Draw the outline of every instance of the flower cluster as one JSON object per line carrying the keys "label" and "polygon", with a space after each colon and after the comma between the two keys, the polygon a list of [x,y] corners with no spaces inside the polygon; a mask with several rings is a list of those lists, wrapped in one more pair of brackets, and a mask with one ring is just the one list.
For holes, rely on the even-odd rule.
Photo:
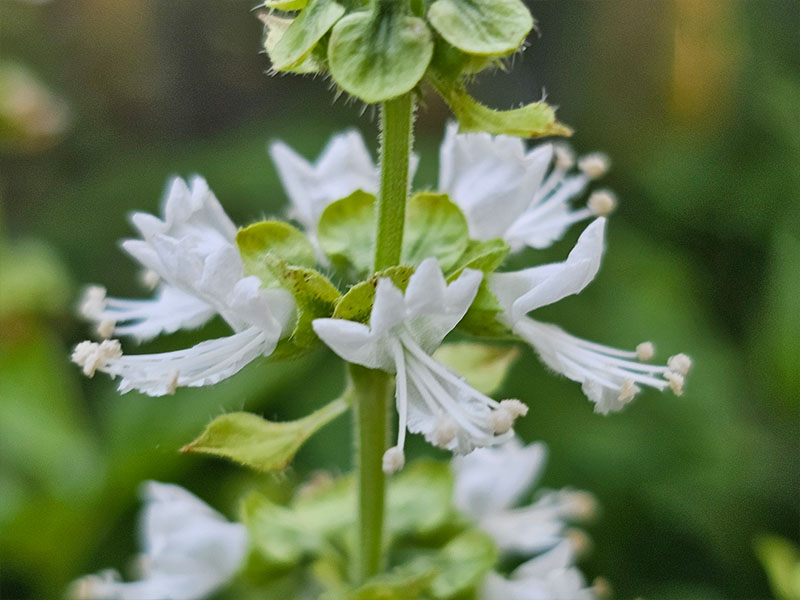
{"label": "flower cluster", "polygon": [[[397,445],[388,451],[383,462],[387,473],[402,468],[406,429],[459,454],[505,442],[512,434],[513,421],[528,411],[520,400],[495,400],[475,389],[460,375],[431,357],[448,333],[463,323],[493,324],[487,330],[505,329],[532,346],[548,368],[580,383],[598,413],[620,410],[645,386],[681,393],[691,360],[683,354],[672,356],[665,365],[649,364],[655,348],[647,341],[630,350],[621,350],[580,339],[553,325],[530,318],[529,313],[580,291],[597,275],[604,249],[606,218],[616,202],[609,191],[594,191],[583,208],[574,202],[608,167],[608,158],[595,153],[576,160],[567,147],[547,143],[527,152],[520,139],[484,134],[459,134],[449,126],[441,150],[440,195],[419,210],[446,211],[455,226],[463,222],[464,235],[444,249],[428,244],[431,255],[407,254],[408,266],[374,277],[342,294],[321,274],[309,268],[317,260],[327,269],[336,262],[325,256],[331,229],[339,225],[330,216],[360,193],[366,197],[377,188],[377,170],[360,136],[353,131],[335,137],[315,165],[311,164],[281,143],[272,144],[272,153],[291,201],[290,215],[305,227],[309,241],[293,229],[299,248],[278,245],[271,229],[258,240],[265,245],[257,265],[303,263],[304,280],[312,273],[334,294],[326,306],[311,290],[297,287],[290,278],[274,277],[242,258],[244,251],[236,229],[202,178],[172,182],[161,218],[138,212],[131,217],[142,238],[123,242],[123,248],[140,263],[155,295],[149,301],[109,298],[101,287],[88,288],[80,310],[108,340],[78,344],[72,356],[87,376],[102,371],[120,379],[120,392],[136,389],[153,396],[173,393],[177,387],[210,385],[232,375],[257,357],[270,355],[281,340],[293,343],[304,322],[312,339],[322,341],[346,361],[396,374],[396,398],[399,421]],[[230,336],[202,342],[191,348],[158,354],[126,354],[113,336],[129,336],[140,342],[179,329],[199,326],[218,314],[234,330]],[[561,237],[571,224],[593,217],[565,261],[508,272],[494,271],[508,251],[545,247]]]}

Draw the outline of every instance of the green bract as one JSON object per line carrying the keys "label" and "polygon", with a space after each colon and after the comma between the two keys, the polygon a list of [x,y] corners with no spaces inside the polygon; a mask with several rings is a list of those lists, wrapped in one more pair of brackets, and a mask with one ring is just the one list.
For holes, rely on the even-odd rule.
{"label": "green bract", "polygon": [[524,4],[518,0],[436,0],[429,8],[428,19],[432,26],[453,46],[468,54],[492,56],[506,55],[517,50],[533,26],[533,19]]}
{"label": "green bract", "polygon": [[272,47],[267,49],[273,64],[273,68],[277,71],[289,70],[296,67],[306,59],[320,40],[345,13],[344,7],[331,0],[312,0],[290,24]]}
{"label": "green bract", "polygon": [[448,199],[447,195],[421,192],[412,196],[408,201],[406,208],[406,221],[403,242],[402,263],[415,265],[432,256],[437,259],[443,271],[446,272],[455,264],[466,249],[469,242],[469,235],[467,222],[460,208]]}
{"label": "green bract", "polygon": [[182,449],[183,453],[198,453],[215,455],[225,457],[252,468],[263,471],[279,470],[285,468],[305,441],[319,429],[348,409],[348,402],[343,398],[339,398],[301,419],[287,422],[271,422],[251,413],[229,413],[214,419],[200,436]]}
{"label": "green bract", "polygon": [[389,278],[400,289],[404,291],[414,270],[411,266],[397,266],[381,271],[375,274],[369,279],[353,286],[339,300],[333,313],[333,317],[353,321],[365,323],[369,321],[370,314],[374,299],[378,281],[382,278]]}
{"label": "green bract", "polygon": [[433,55],[434,43],[429,29],[422,19],[403,14],[394,4],[383,3],[369,11],[357,12],[342,18],[333,28],[328,47],[328,59],[332,77],[345,91],[368,103],[383,102],[406,93],[413,89],[422,78]]}
{"label": "green bract", "polygon": [[375,239],[375,196],[359,190],[347,197],[332,203],[324,210],[319,222],[317,235],[320,246],[335,267],[343,271],[353,270],[357,276],[366,274],[372,269]]}

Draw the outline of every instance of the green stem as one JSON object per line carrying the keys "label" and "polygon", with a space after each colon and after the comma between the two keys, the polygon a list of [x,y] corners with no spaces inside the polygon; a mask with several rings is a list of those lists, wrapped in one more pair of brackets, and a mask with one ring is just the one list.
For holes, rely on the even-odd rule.
{"label": "green stem", "polygon": [[413,108],[414,102],[412,92],[383,103],[381,110],[381,137],[380,160],[381,174],[377,216],[377,231],[375,253],[374,270],[379,271],[399,264],[401,259],[405,210],[409,184],[408,179],[412,134]]}
{"label": "green stem", "polygon": [[358,508],[359,530],[356,563],[356,582],[362,583],[372,576],[378,574],[382,568],[383,544],[382,540],[384,516],[385,478],[382,468],[382,458],[387,446],[387,410],[392,390],[390,375],[382,371],[372,370],[350,364],[350,372],[353,388],[352,394],[356,425],[355,458],[358,477],[359,504]]}

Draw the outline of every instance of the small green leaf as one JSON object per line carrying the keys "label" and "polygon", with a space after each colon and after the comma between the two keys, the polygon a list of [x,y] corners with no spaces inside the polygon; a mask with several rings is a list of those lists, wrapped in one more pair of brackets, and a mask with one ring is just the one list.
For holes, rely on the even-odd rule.
{"label": "small green leaf", "polygon": [[374,301],[378,280],[382,278],[390,278],[399,289],[404,291],[414,270],[411,266],[396,266],[376,273],[368,280],[360,283],[350,288],[347,293],[343,295],[337,304],[332,317],[364,323],[368,323]]}
{"label": "small green leaf", "polygon": [[265,255],[271,254],[284,259],[290,264],[306,267],[312,267],[317,263],[314,248],[303,233],[285,222],[268,220],[252,224],[239,230],[236,237],[237,246],[248,274],[259,276],[267,287],[276,287],[280,282],[265,264]]}
{"label": "small green leaf", "polygon": [[263,471],[279,470],[285,468],[305,441],[319,429],[344,412],[349,406],[345,398],[339,398],[301,419],[287,422],[271,422],[251,413],[242,412],[225,414],[213,420],[199,437],[181,449],[181,452],[207,454],[225,457],[246,466]]}
{"label": "small green leaf", "polygon": [[[268,13],[260,15],[260,17],[265,26],[265,32],[263,46],[268,55],[271,56],[275,52],[275,48],[283,37],[288,29],[291,25],[294,19],[281,17]],[[291,67],[287,67],[282,71],[298,74],[304,74],[317,73],[324,70],[323,62],[318,59],[316,46],[303,60]]]}
{"label": "small green leaf", "polygon": [[463,133],[472,132],[486,132],[497,135],[501,134],[522,137],[536,137],[556,135],[567,136],[572,135],[572,129],[555,120],[555,110],[544,102],[535,102],[512,110],[494,110],[478,102],[467,93],[462,82],[449,82],[430,69],[426,78],[450,107],[459,122],[459,131]]}
{"label": "small green leaf", "polygon": [[772,591],[778,600],[800,600],[800,549],[787,540],[776,536],[767,535],[757,538],[755,546],[756,553],[767,574]]}
{"label": "small green leaf", "polygon": [[406,223],[404,231],[402,261],[407,264],[417,265],[427,257],[436,257],[443,271],[447,272],[457,261],[467,248],[469,241],[468,224],[462,212],[445,194],[436,194],[428,192],[422,192],[416,194],[409,199],[406,210]]}
{"label": "small green leaf", "polygon": [[294,511],[303,522],[307,528],[329,536],[348,530],[356,522],[356,501],[355,480],[352,475],[347,475],[332,479],[323,479],[319,482],[312,482],[305,487],[296,498],[292,506]]}
{"label": "small green leaf", "polygon": [[345,13],[344,7],[332,0],[311,0],[307,7],[294,19],[274,45],[268,52],[275,71],[286,71],[296,67],[306,59],[320,40]]}
{"label": "small green leaf", "polygon": [[516,51],[532,28],[534,23],[529,11],[520,0],[436,0],[429,8],[428,19],[431,24],[450,44],[468,54],[491,56],[502,56]]}
{"label": "small green leaf", "polygon": [[288,567],[298,564],[303,556],[319,548],[323,542],[322,537],[312,529],[308,528],[299,516],[290,509],[276,504],[260,494],[253,492],[246,497],[242,503],[240,511],[241,520],[248,529],[252,546],[257,551],[260,558],[270,567]]}
{"label": "small green leaf", "polygon": [[349,196],[331,203],[321,215],[317,233],[320,246],[336,267],[344,271],[353,270],[358,276],[370,271],[372,267],[375,243],[375,196],[359,190]]}
{"label": "small green leaf", "polygon": [[474,335],[501,338],[513,338],[510,329],[499,322],[496,317],[503,310],[496,298],[489,288],[485,278],[481,283],[475,299],[462,320],[457,324],[459,329]]}
{"label": "small green leaf", "polygon": [[500,387],[509,369],[519,354],[518,348],[514,346],[495,346],[466,342],[455,342],[446,344],[438,348],[434,354],[434,358],[462,375],[472,387],[485,394],[490,395],[496,392]]}
{"label": "small green leaf", "polygon": [[431,587],[431,591],[435,598],[442,600],[452,598],[473,589],[496,563],[498,556],[497,550],[492,540],[486,533],[476,530],[469,530],[456,537],[447,544],[436,559],[436,563],[439,568],[439,573],[433,581]]}
{"label": "small green leaf", "polygon": [[428,589],[438,573],[436,568],[431,561],[416,560],[394,568],[388,572],[380,574],[370,579],[349,596],[349,600],[413,600],[427,597],[424,593]]}
{"label": "small green leaf", "polygon": [[302,10],[308,4],[308,0],[265,0],[264,5],[267,8],[271,10],[290,11],[295,11]]}
{"label": "small green leaf", "polygon": [[480,270],[487,274],[496,270],[501,264],[510,251],[510,246],[500,238],[484,241],[470,240],[465,251],[459,258],[452,272],[448,273],[448,281],[452,281],[456,279],[465,268]]}
{"label": "small green leaf", "polygon": [[351,13],[337,22],[333,28],[328,47],[328,57],[331,75],[338,85],[352,95],[368,103],[383,102],[407,93],[417,85],[423,76],[432,57],[434,45],[431,33],[424,21],[420,18],[404,15],[391,4],[376,10]]}
{"label": "small green leaf", "polygon": [[431,532],[444,525],[453,514],[452,508],[453,477],[448,464],[430,460],[418,460],[408,466],[390,480],[387,501],[387,529],[396,535],[412,533],[423,534]]}

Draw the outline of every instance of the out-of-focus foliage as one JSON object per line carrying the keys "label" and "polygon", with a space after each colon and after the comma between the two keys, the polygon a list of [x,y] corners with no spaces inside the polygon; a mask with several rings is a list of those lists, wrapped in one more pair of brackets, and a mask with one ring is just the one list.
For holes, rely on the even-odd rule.
{"label": "out-of-focus foliage", "polygon": [[[549,375],[528,351],[522,352],[499,394],[523,398],[532,407],[519,433],[548,443],[551,457],[545,484],[591,490],[603,504],[584,571],[608,578],[618,597],[677,598],[767,597],[771,587],[752,546],[765,531],[797,543],[800,499],[800,310],[800,130],[797,107],[800,94],[799,10],[794,0],[541,2],[530,4],[541,33],[507,73],[483,74],[469,89],[492,106],[508,107],[541,95],[544,86],[581,152],[603,148],[616,162],[607,182],[622,200],[609,225],[609,247],[599,277],[585,292],[536,314],[584,337],[628,347],[648,338],[657,343],[660,358],[684,350],[696,361],[683,397],[645,393],[621,414],[596,416],[575,384]],[[107,379],[83,380],[68,360],[69,349],[89,332],[72,314],[80,282],[102,282],[114,296],[145,295],[132,264],[116,246],[130,231],[124,216],[132,209],[155,211],[167,175],[202,173],[236,222],[246,224],[282,213],[285,201],[264,145],[278,136],[313,157],[332,132],[355,123],[374,135],[373,113],[331,99],[324,81],[263,75],[269,64],[259,53],[262,28],[245,3],[204,0],[181,2],[84,0],[78,3],[0,3],[4,58],[33,75],[46,94],[68,105],[73,125],[47,144],[24,147],[5,134],[0,152],[0,200],[4,217],[0,249],[0,597],[59,597],[69,579],[108,566],[124,566],[134,551],[135,490],[144,478],[179,482],[233,517],[240,498],[252,488],[278,499],[286,486],[273,476],[257,476],[224,461],[177,452],[220,413],[246,409],[275,422],[297,419],[343,392],[341,365],[322,352],[284,363],[257,362],[229,381],[203,390],[181,390],[173,397],[118,396]],[[290,482],[323,464],[340,471],[349,468],[349,425],[343,418],[321,430],[300,452],[285,476]],[[420,111],[416,150],[423,156],[416,182],[419,189],[436,185],[436,150],[447,110],[434,94]],[[224,331],[218,322],[198,334],[183,333],[146,345],[146,350],[171,348]],[[519,258],[528,264],[564,259],[576,234],[553,248]],[[236,590],[230,597],[247,598],[251,591]]]}

